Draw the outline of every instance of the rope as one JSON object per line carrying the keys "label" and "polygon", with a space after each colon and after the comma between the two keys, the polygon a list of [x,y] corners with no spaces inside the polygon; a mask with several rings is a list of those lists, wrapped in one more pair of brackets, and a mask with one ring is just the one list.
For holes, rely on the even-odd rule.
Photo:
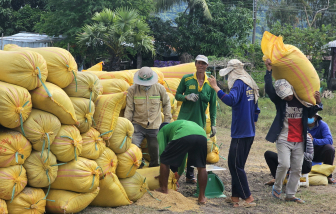
{"label": "rope", "polygon": [[50,151],[50,142],[49,133],[45,133],[47,134],[48,142],[48,146],[47,157],[45,161],[44,162],[44,163],[48,160]]}
{"label": "rope", "polygon": [[122,143],[119,148],[120,150],[124,145],[126,141],[127,137],[126,135]]}
{"label": "rope", "polygon": [[94,119],[92,115],[91,117],[93,122],[94,127],[96,127],[96,124]]}
{"label": "rope", "polygon": [[[23,126],[23,122],[22,113],[21,110],[19,114],[20,118],[20,122],[22,134],[26,137]],[[23,108],[30,102],[28,101],[21,107]]]}
{"label": "rope", "polygon": [[[13,187],[11,199],[10,203],[13,201],[15,192],[16,182]],[[21,167],[20,172],[18,177],[20,177],[20,176],[22,172],[22,164]]]}
{"label": "rope", "polygon": [[[73,76],[74,74],[74,78],[76,85],[76,93],[77,91],[77,80],[76,76],[74,72],[74,70],[72,70]],[[68,67],[69,69],[69,65],[65,65]]]}
{"label": "rope", "polygon": [[113,130],[109,130],[111,131],[108,131],[99,135],[99,137],[100,137],[111,132],[113,132]]}
{"label": "rope", "polygon": [[128,176],[132,169],[134,165],[135,164],[133,164],[130,169],[126,175],[126,178]]}
{"label": "rope", "polygon": [[[94,174],[93,177],[93,179],[91,187],[88,189],[91,189],[93,187],[96,174]],[[102,168],[99,166],[97,166],[95,170],[97,170],[99,168],[101,169],[103,176],[103,180],[104,178],[104,174]]]}
{"label": "rope", "polygon": [[[144,189],[155,199],[159,201],[161,201],[161,200],[153,196],[151,192],[146,188]],[[146,180],[146,179],[146,176],[143,182],[144,184]]]}
{"label": "rope", "polygon": [[16,163],[18,163],[18,155],[20,155],[23,160],[24,156],[23,154],[19,154],[18,150],[15,154]]}
{"label": "rope", "polygon": [[[74,144],[74,149],[75,159],[77,162],[77,155],[76,151],[76,147]],[[66,138],[67,138],[73,141],[74,141],[74,139],[68,136],[61,136],[59,137]]]}
{"label": "rope", "polygon": [[38,76],[42,84],[42,85],[47,93],[48,95],[48,97],[52,97],[52,96],[45,84],[43,83],[41,75],[41,71],[40,71],[39,67],[35,67],[37,68],[39,72]]}

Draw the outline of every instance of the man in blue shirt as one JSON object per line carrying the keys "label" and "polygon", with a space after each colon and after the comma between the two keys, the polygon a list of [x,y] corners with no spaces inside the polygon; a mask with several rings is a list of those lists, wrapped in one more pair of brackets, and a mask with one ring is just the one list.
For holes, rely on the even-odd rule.
{"label": "man in blue shirt", "polygon": [[[226,202],[232,203],[234,207],[251,207],[256,205],[250,191],[245,171],[244,170],[245,164],[255,136],[255,122],[257,121],[260,110],[257,101],[259,96],[258,91],[259,89],[255,82],[251,77],[244,69],[244,64],[236,59],[234,59],[229,61],[226,69],[221,69],[219,73],[222,77],[228,74],[228,84],[230,91],[228,95],[217,86],[216,80],[213,76],[208,79],[211,85],[216,92],[218,97],[227,105],[232,107],[232,113],[231,136],[232,138],[228,158],[228,164],[232,180],[232,194],[231,198],[226,199]],[[243,198],[243,202],[239,202],[239,198]]]}
{"label": "man in blue shirt", "polygon": [[[333,165],[335,154],[335,150],[333,146],[333,139],[329,128],[327,124],[323,121],[321,116],[317,113],[314,117],[310,118],[308,118],[308,131],[310,135],[313,140],[314,150],[314,156],[313,161],[316,162],[322,162],[325,164]],[[328,182],[332,184],[336,184],[336,180],[332,179],[332,174],[328,176]]]}

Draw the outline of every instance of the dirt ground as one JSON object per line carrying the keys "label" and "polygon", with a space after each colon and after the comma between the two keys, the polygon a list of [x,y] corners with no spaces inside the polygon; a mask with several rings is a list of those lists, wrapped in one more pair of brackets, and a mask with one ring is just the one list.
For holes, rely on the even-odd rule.
{"label": "dirt ground", "polygon": [[[272,178],[263,156],[264,152],[268,150],[276,151],[275,144],[270,143],[265,140],[265,133],[257,133],[245,167],[251,192],[257,204],[257,207],[251,208],[233,208],[230,204],[225,203],[223,198],[213,199],[208,199],[207,205],[201,206],[199,210],[184,212],[187,213],[336,213],[336,186],[332,185],[324,186],[311,186],[307,188],[300,187],[296,195],[307,202],[303,205],[290,202],[285,202],[281,200],[274,199],[271,194],[271,188],[263,184]],[[135,203],[129,206],[114,208],[89,207],[82,211],[81,214],[97,214],[120,213],[174,213],[168,210],[157,210],[141,206],[139,206]],[[219,146],[222,142],[223,144],[219,151],[221,156],[227,158],[231,138],[229,129],[218,127],[217,139]],[[224,194],[230,197],[231,183],[231,177],[227,165],[227,160],[221,159],[216,165],[227,169],[228,170],[216,173],[224,183],[225,189]],[[192,197],[196,190],[196,185],[186,184],[184,175],[180,180],[180,187],[178,191],[187,197]],[[334,172],[334,178],[336,175]]]}

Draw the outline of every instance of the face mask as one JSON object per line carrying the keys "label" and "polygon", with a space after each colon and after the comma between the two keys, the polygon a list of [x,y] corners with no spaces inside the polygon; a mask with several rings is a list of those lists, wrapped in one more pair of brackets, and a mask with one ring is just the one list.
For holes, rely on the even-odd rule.
{"label": "face mask", "polygon": [[315,122],[315,118],[314,117],[312,118],[308,118],[308,124],[313,124]]}
{"label": "face mask", "polygon": [[142,88],[144,91],[148,91],[151,87],[152,86],[142,86]]}

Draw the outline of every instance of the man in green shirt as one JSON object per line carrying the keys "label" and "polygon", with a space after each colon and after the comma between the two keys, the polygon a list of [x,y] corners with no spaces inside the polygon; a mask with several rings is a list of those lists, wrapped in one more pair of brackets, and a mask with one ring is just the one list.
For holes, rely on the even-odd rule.
{"label": "man in green shirt", "polygon": [[187,156],[188,154],[188,163],[192,166],[197,167],[198,173],[199,189],[200,191],[198,201],[201,204],[205,204],[206,199],[205,196],[205,190],[207,183],[206,161],[207,153],[207,138],[204,129],[197,124],[191,121],[182,120],[178,120],[169,124],[163,123],[157,136],[159,145],[160,161],[160,174],[159,178],[160,188],[156,190],[168,194],[168,179],[170,170],[170,166],[179,167],[178,174],[180,175],[183,173]]}
{"label": "man in green shirt", "polygon": [[[196,71],[194,74],[190,74],[184,75],[177,89],[175,97],[177,101],[183,101],[177,120],[181,120],[180,119],[192,121],[198,124],[200,127],[205,128],[206,124],[206,116],[205,112],[207,108],[209,102],[209,107],[211,126],[211,131],[212,133],[210,137],[213,137],[216,133],[216,93],[208,81],[207,76],[205,72],[208,66],[208,58],[203,55],[198,55],[195,60]],[[194,177],[193,169],[188,165],[187,167],[186,180],[189,183],[196,183],[196,179]],[[173,171],[176,170],[172,168]]]}

